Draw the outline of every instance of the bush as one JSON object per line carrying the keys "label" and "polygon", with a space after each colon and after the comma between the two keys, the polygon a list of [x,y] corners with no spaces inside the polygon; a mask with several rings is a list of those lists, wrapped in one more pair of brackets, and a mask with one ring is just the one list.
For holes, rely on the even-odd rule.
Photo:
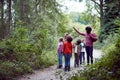
{"label": "bush", "polygon": [[[15,28],[15,29],[11,34],[10,38],[2,40],[0,43],[0,61],[1,59],[0,66],[0,80],[8,80],[16,76],[25,74],[26,73],[31,73],[33,70],[34,69],[44,68],[52,65],[55,64],[56,59],[54,51],[55,49],[55,39],[53,37],[55,36],[51,36],[49,37],[46,30],[39,30],[33,34],[28,36],[28,31],[26,27],[18,26],[20,27]],[[52,48],[50,48],[48,50],[48,45]],[[48,42],[49,44],[45,44]],[[9,71],[7,74],[7,70]],[[50,38],[47,38],[48,37]]]}
{"label": "bush", "polygon": [[84,78],[86,80],[119,80],[120,78],[120,48],[119,50],[120,46],[120,36],[119,34],[115,34],[114,37],[112,35],[110,36],[109,37],[104,43],[105,44],[102,49],[103,49],[104,54],[101,59],[97,62],[90,66],[86,67],[85,68],[83,72],[84,73],[80,73],[80,76],[75,76],[70,79],[71,80],[82,80]]}
{"label": "bush", "polygon": [[18,62],[20,63],[17,62],[13,63],[15,62],[5,61],[0,61],[0,80],[4,80],[2,79],[6,80],[10,79],[10,80],[14,77],[25,73],[31,73],[32,72],[32,68],[26,64],[22,62]]}
{"label": "bush", "polygon": [[10,77],[14,76],[14,71],[13,73],[14,67],[15,64],[11,62],[7,62],[9,61],[3,62],[1,60],[0,65],[0,80],[12,78]]}

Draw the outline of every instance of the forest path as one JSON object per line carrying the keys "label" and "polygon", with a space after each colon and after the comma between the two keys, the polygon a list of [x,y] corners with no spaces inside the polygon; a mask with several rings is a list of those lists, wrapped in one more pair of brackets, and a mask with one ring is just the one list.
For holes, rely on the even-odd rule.
{"label": "forest path", "polygon": [[[85,65],[86,65],[86,64],[79,66],[81,67],[75,68],[74,67],[74,58],[72,58],[71,61],[71,71],[70,72],[66,72],[62,69],[57,69],[57,65],[51,66],[48,68],[37,70],[35,70],[33,74],[31,74],[25,75],[18,79],[19,80],[65,80],[70,77],[72,76],[80,70],[83,70]],[[101,56],[101,50],[94,49],[93,51],[93,55],[94,61],[98,60]]]}

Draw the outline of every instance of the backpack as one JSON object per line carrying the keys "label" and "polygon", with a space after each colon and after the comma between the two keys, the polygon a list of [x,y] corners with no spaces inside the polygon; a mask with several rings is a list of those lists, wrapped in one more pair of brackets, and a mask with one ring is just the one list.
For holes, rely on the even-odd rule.
{"label": "backpack", "polygon": [[90,35],[92,42],[96,42],[97,40],[98,39],[96,34],[95,33],[91,33]]}

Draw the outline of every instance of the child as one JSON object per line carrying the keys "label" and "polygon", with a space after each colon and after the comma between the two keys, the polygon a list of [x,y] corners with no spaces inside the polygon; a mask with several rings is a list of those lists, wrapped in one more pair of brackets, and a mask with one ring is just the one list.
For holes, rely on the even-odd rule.
{"label": "child", "polygon": [[74,62],[74,67],[79,67],[79,57],[81,49],[79,43],[80,45],[80,40],[77,40],[75,44],[74,45],[74,55],[75,59]]}
{"label": "child", "polygon": [[67,40],[65,41],[64,42],[63,50],[65,61],[65,66],[64,70],[66,71],[70,71],[70,59],[72,55],[72,42],[71,44],[72,40],[72,37],[71,36],[67,36]]}
{"label": "child", "polygon": [[68,40],[67,39],[68,33],[66,32],[64,36],[64,41]]}
{"label": "child", "polygon": [[89,57],[91,61],[91,65],[93,62],[93,41],[94,43],[97,39],[97,37],[94,33],[94,36],[92,32],[91,34],[92,28],[89,26],[88,26],[85,28],[86,32],[86,33],[79,32],[74,26],[73,29],[79,34],[85,37],[86,41],[85,43],[86,47],[87,59],[87,63],[89,66]]}
{"label": "child", "polygon": [[85,47],[84,40],[82,40],[80,44],[81,49],[80,56],[80,64],[81,64],[85,62]]}
{"label": "child", "polygon": [[62,68],[62,62],[63,50],[63,38],[61,36],[59,39],[57,50],[58,55],[57,53],[58,57],[58,68]]}

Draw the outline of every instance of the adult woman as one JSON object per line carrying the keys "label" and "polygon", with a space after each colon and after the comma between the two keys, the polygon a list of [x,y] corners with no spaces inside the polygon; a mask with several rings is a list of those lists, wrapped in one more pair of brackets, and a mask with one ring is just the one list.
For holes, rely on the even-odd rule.
{"label": "adult woman", "polygon": [[85,42],[86,47],[87,59],[87,63],[89,66],[89,58],[91,61],[91,65],[93,62],[93,43],[94,41],[92,40],[97,40],[97,36],[94,35],[96,34],[91,33],[92,29],[90,26],[88,26],[85,28],[86,32],[87,33],[83,33],[79,31],[74,27],[73,28],[77,33],[83,36],[84,36],[86,41]]}

